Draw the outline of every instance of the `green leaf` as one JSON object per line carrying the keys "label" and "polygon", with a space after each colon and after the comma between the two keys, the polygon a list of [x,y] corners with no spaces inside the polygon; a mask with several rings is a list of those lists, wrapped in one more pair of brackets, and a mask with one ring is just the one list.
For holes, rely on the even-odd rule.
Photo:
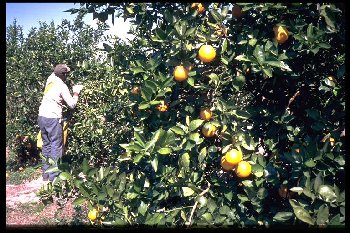
{"label": "green leaf", "polygon": [[145,147],[145,141],[146,141],[144,137],[138,132],[136,131],[134,131],[134,135],[135,139],[139,142],[142,147]]}
{"label": "green leaf", "polygon": [[150,104],[148,103],[140,103],[139,108],[138,106],[139,110],[142,110],[150,108]]}
{"label": "green leaf", "polygon": [[144,72],[146,71],[142,68],[144,67],[139,67],[141,66],[137,67],[134,67],[130,68],[131,72],[132,70],[134,75],[140,73]]}
{"label": "green leaf", "polygon": [[294,207],[293,209],[294,213],[298,219],[302,221],[311,225],[314,225],[315,221],[310,215],[309,212],[304,209],[305,208],[299,207]]}
{"label": "green leaf", "polygon": [[228,215],[226,214],[232,210],[226,205],[223,205],[225,206],[220,207],[219,212],[221,215]]}
{"label": "green leaf", "polygon": [[253,38],[249,40],[248,44],[251,46],[255,46],[256,42],[257,44],[257,39]]}
{"label": "green leaf", "polygon": [[328,5],[324,5],[320,7],[320,15],[324,17],[326,23],[330,28],[334,30],[335,28],[335,20],[333,15]]}
{"label": "green leaf", "polygon": [[203,142],[203,140],[200,136],[200,134],[196,132],[197,133],[192,133],[189,135],[189,139],[193,141],[197,144],[201,144],[199,143]]}
{"label": "green leaf", "polygon": [[205,120],[197,119],[192,121],[191,121],[189,125],[189,130],[192,131],[196,130],[200,125],[201,127],[201,125],[204,121]]}
{"label": "green leaf", "polygon": [[318,192],[323,200],[327,202],[335,202],[337,197],[336,196],[336,195],[332,187],[328,185],[320,185],[319,190],[318,188]]}
{"label": "green leaf", "polygon": [[331,46],[329,43],[319,43],[318,46],[322,48],[328,49],[332,47]]}
{"label": "green leaf", "polygon": [[207,205],[208,208],[211,213],[212,213],[216,210],[217,206],[216,202],[211,198],[208,198]]}
{"label": "green leaf", "polygon": [[67,172],[63,172],[59,174],[60,179],[63,180],[70,180],[72,178],[70,174]]}
{"label": "green leaf", "polygon": [[198,156],[198,161],[201,165],[202,163],[206,157],[207,155],[207,148],[205,147],[203,147],[200,152]]}
{"label": "green leaf", "polygon": [[254,57],[255,57],[260,65],[263,65],[265,61],[265,54],[262,46],[261,45],[257,45],[256,47],[255,45],[255,48],[253,52]]}
{"label": "green leaf", "polygon": [[219,78],[217,74],[213,73],[211,73],[208,77],[213,81],[219,81]]}
{"label": "green leaf", "polygon": [[184,135],[185,133],[183,129],[181,127],[177,126],[174,126],[169,129],[171,130],[176,134],[180,135]]}
{"label": "green leaf", "polygon": [[208,223],[212,223],[213,219],[211,214],[209,213],[204,213],[202,216],[202,218],[206,220]]}
{"label": "green leaf", "polygon": [[152,168],[153,168],[156,173],[158,169],[158,159],[155,157],[151,162]]}
{"label": "green leaf", "polygon": [[217,23],[221,23],[222,22],[222,18],[220,14],[215,10],[214,9],[210,11],[210,13],[214,19]]}
{"label": "green leaf", "polygon": [[290,191],[295,192],[298,192],[296,193],[301,194],[303,192],[303,188],[301,187],[294,187],[290,188]]}
{"label": "green leaf", "polygon": [[221,54],[222,54],[227,50],[228,44],[229,43],[226,37],[223,42],[222,47]]}
{"label": "green leaf", "polygon": [[182,155],[180,159],[180,162],[181,166],[185,168],[189,168],[190,162],[190,157],[189,153],[186,153],[182,154]]}
{"label": "green leaf", "polygon": [[192,195],[196,192],[194,190],[188,187],[182,187],[182,190],[184,197],[187,197]]}
{"label": "green leaf", "polygon": [[317,215],[317,225],[326,224],[328,222],[329,218],[329,208],[327,204],[323,204],[318,210]]}
{"label": "green leaf", "polygon": [[159,154],[166,155],[171,153],[172,151],[172,149],[170,148],[160,148],[158,151]]}
{"label": "green leaf", "polygon": [[247,119],[251,117],[251,116],[247,111],[239,110],[234,110],[232,111],[233,115],[235,115],[237,118],[242,119]]}
{"label": "green leaf", "polygon": [[147,211],[148,207],[147,203],[146,205],[142,200],[138,208],[138,211],[143,217]]}
{"label": "green leaf", "polygon": [[273,76],[272,73],[272,69],[269,68],[265,69],[267,68],[263,68],[263,71],[265,75],[271,78]]}
{"label": "green leaf", "polygon": [[245,55],[237,55],[239,56],[235,57],[236,60],[241,61],[245,61],[252,62],[252,60],[251,60]]}
{"label": "green leaf", "polygon": [[76,198],[72,203],[73,205],[78,206],[84,203],[87,199],[84,197],[78,197],[80,198]]}
{"label": "green leaf", "polygon": [[282,70],[291,71],[292,71],[288,65],[282,61],[266,61],[265,64],[275,67],[281,68]]}
{"label": "green leaf", "polygon": [[264,167],[262,167],[262,166],[258,164],[254,164],[253,166],[252,164],[252,170],[253,174],[257,177],[262,177],[264,174]]}
{"label": "green leaf", "polygon": [[306,164],[304,165],[311,168],[316,166],[316,164],[314,160],[312,159],[307,160],[304,164]]}
{"label": "green leaf", "polygon": [[193,28],[190,28],[186,31],[185,36],[193,36],[196,29],[196,27],[191,27]]}
{"label": "green leaf", "polygon": [[194,87],[194,78],[192,77],[188,77],[186,81],[187,81],[187,82],[190,86]]}
{"label": "green leaf", "polygon": [[158,28],[156,28],[155,31],[156,35],[162,40],[165,40],[167,36],[167,35],[162,29]]}
{"label": "green leaf", "polygon": [[291,212],[279,212],[273,217],[273,221],[282,222],[284,222],[290,219],[291,217],[292,219],[293,213]]}

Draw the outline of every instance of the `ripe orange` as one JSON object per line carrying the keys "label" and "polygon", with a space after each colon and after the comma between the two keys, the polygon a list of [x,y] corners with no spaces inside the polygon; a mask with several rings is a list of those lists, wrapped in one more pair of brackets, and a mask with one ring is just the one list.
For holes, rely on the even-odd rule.
{"label": "ripe orange", "polygon": [[273,29],[273,30],[275,34],[275,38],[278,43],[281,44],[285,43],[288,39],[288,31],[285,27],[281,26],[275,26]]}
{"label": "ripe orange", "polygon": [[236,173],[238,177],[243,177],[241,178],[247,177],[251,174],[252,168],[250,164],[246,161],[243,161],[239,162],[237,166]]}
{"label": "ripe orange", "polygon": [[238,164],[243,158],[242,152],[238,150],[234,149],[231,150],[227,152],[226,151],[225,157],[228,163],[234,166]]}
{"label": "ripe orange", "polygon": [[192,3],[191,8],[197,8],[198,15],[199,14],[200,14],[204,12],[205,10],[204,6],[200,3]]}
{"label": "ripe orange", "polygon": [[200,118],[203,120],[210,120],[212,116],[212,113],[209,108],[203,108],[202,110],[201,108],[200,114]]}
{"label": "ripe orange", "polygon": [[215,59],[216,55],[216,50],[210,45],[202,45],[199,50],[199,59],[203,62],[207,63],[213,61]]}
{"label": "ripe orange", "polygon": [[174,75],[174,79],[178,81],[182,81],[186,80],[188,75],[188,71],[184,66],[180,65],[175,67],[173,75]]}
{"label": "ripe orange", "polygon": [[232,10],[232,15],[236,18],[240,18],[242,15],[242,10],[240,6],[236,5],[235,5]]}
{"label": "ripe orange", "polygon": [[161,104],[159,104],[156,108],[159,110],[157,111],[164,112],[168,110],[168,105],[163,101],[162,100]]}
{"label": "ripe orange", "polygon": [[331,137],[330,139],[329,137],[329,139],[331,146],[334,146],[335,140],[335,139]]}
{"label": "ripe orange", "polygon": [[234,167],[234,165],[229,164],[226,159],[225,156],[222,156],[221,161],[221,165],[223,169],[223,170],[228,171],[232,170]]}
{"label": "ripe orange", "polygon": [[93,210],[89,211],[88,216],[88,218],[92,221],[94,221],[97,217],[98,212],[97,209],[94,208]]}
{"label": "ripe orange", "polygon": [[202,127],[202,132],[205,137],[213,137],[215,134],[216,130],[216,126],[208,122]]}
{"label": "ripe orange", "polygon": [[134,86],[131,91],[132,94],[139,94],[141,90],[139,86]]}

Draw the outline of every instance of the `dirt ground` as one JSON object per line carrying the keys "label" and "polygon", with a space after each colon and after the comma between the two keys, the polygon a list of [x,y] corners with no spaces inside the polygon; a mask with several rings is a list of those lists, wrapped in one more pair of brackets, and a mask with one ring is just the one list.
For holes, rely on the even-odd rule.
{"label": "dirt ground", "polygon": [[[86,219],[84,211],[79,211],[79,213],[75,210],[72,204],[72,200],[70,198],[62,207],[57,204],[57,200],[54,199],[53,203],[46,205],[43,204],[35,193],[43,186],[42,176],[35,179],[18,185],[15,185],[6,183],[6,227],[11,228],[21,228],[27,226],[34,227],[64,225],[81,225],[87,223],[82,219]],[[6,158],[8,155],[8,150],[6,150]]]}

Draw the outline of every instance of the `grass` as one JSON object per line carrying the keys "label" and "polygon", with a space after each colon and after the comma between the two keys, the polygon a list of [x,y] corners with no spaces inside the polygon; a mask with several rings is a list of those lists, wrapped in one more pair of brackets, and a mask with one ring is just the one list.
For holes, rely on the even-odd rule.
{"label": "grass", "polygon": [[37,165],[23,164],[19,164],[16,158],[16,156],[15,152],[11,151],[9,153],[9,157],[6,162],[6,174],[8,174],[8,176],[6,179],[7,184],[11,184],[16,185],[21,184],[27,181],[30,181],[37,178],[41,176],[41,163],[35,164]]}

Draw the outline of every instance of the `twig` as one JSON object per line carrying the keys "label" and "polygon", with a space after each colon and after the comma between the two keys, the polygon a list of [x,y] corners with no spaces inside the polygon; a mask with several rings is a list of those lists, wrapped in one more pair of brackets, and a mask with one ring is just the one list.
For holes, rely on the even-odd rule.
{"label": "twig", "polygon": [[[196,201],[192,209],[191,214],[188,221],[186,223],[187,226],[190,226],[192,221],[192,218],[195,210],[198,204],[198,201]],[[206,189],[199,194],[199,196],[202,196],[209,191],[210,187],[211,184],[208,182],[208,186],[207,189]]]}
{"label": "twig", "polygon": [[291,97],[287,106],[288,109],[290,105],[293,101],[294,101],[296,97],[300,95],[300,91],[299,90]]}

